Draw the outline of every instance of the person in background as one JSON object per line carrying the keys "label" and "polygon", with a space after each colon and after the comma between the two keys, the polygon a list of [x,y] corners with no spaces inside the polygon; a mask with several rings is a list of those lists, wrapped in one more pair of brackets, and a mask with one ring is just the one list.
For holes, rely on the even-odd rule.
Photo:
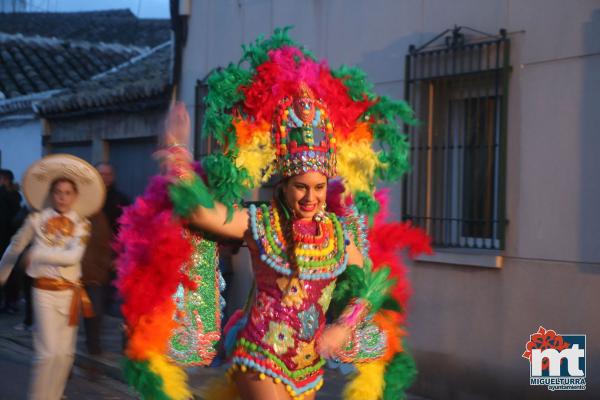
{"label": "person in background", "polygon": [[111,277],[114,273],[113,260],[113,252],[111,246],[112,234],[109,221],[104,212],[102,210],[89,218],[91,224],[90,241],[81,262],[82,268],[82,281],[91,301],[94,313],[92,317],[84,319],[84,324],[87,350],[90,355],[97,356],[103,353],[101,342],[102,321],[104,316]]}
{"label": "person in background", "polygon": [[[109,237],[110,243],[116,236],[118,231],[119,225],[118,221],[123,211],[123,208],[128,206],[132,203],[128,196],[119,190],[116,185],[115,178],[115,168],[107,162],[96,163],[96,168],[103,180],[106,190],[106,199],[102,211],[108,222],[111,233]],[[110,284],[116,277],[116,270],[111,268],[108,279],[108,283],[105,287],[104,304],[103,310],[112,315],[120,316],[120,311],[117,307],[114,311],[112,305],[116,303],[117,292],[115,287]],[[111,248],[111,260],[114,261],[115,255]]]}
{"label": "person in background", "polygon": [[109,163],[103,162],[95,165],[106,187],[106,199],[103,210],[110,224],[114,236],[118,229],[118,220],[122,213],[123,208],[131,204],[130,198],[118,189],[115,182],[115,168]]}
{"label": "person in background", "polygon": [[[0,169],[0,254],[4,252],[9,243],[11,238],[18,228],[16,221],[17,215],[20,209],[21,197],[19,190],[18,185],[14,183],[14,175],[12,171],[7,169]],[[0,295],[0,301],[3,305],[1,311],[5,313],[14,314],[18,311],[18,303],[22,278],[20,279],[21,275],[17,269],[10,277]]]}
{"label": "person in background", "polygon": [[33,279],[25,272],[30,262],[29,253],[29,248],[26,248],[21,255],[16,263],[15,270],[18,269],[21,276],[23,295],[25,302],[25,313],[22,322],[14,326],[14,329],[18,331],[24,331],[31,332],[33,324],[33,310],[32,297]]}
{"label": "person in background", "polygon": [[[7,287],[11,280],[17,278],[20,282],[21,288],[23,291],[23,297],[25,301],[25,314],[22,322],[14,326],[14,330],[31,332],[33,323],[32,290],[33,279],[26,274],[27,265],[29,264],[29,246],[23,252],[17,261],[15,266],[7,283]],[[23,205],[14,219],[14,225],[17,231],[24,223],[30,211],[27,205]]]}
{"label": "person in background", "polygon": [[90,235],[90,226],[86,216],[95,214],[104,202],[104,186],[96,170],[86,162],[74,156],[58,154],[44,157],[29,168],[23,180],[24,193],[29,205],[38,212],[32,212],[12,239],[0,261],[0,284],[5,283],[18,258],[27,246],[31,245],[26,273],[33,278],[33,306],[35,317],[34,338],[35,359],[30,387],[30,399],[61,400],[74,357],[80,309],[86,317],[91,315],[91,304],[81,284],[81,260]]}

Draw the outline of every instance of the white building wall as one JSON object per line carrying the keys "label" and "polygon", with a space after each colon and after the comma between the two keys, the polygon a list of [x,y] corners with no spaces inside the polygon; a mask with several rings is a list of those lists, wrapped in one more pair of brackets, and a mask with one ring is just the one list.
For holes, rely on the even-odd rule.
{"label": "white building wall", "polygon": [[17,125],[4,125],[0,126],[0,148],[1,158],[0,167],[4,169],[10,169],[14,173],[16,181],[20,183],[23,175],[30,164],[42,157],[42,139],[41,135],[42,129],[40,120],[32,121]]}
{"label": "white building wall", "polygon": [[600,170],[600,159],[594,156],[600,149],[599,129],[600,113],[596,112],[600,92],[600,1],[563,2],[558,0],[510,1],[509,16],[509,30],[516,33],[513,37],[512,65],[514,69],[511,81],[509,105],[509,155],[508,178],[512,226],[509,230],[510,248],[514,257],[577,262],[600,263],[600,247],[594,238],[600,231],[600,210],[592,205],[600,203],[600,188],[598,177]]}

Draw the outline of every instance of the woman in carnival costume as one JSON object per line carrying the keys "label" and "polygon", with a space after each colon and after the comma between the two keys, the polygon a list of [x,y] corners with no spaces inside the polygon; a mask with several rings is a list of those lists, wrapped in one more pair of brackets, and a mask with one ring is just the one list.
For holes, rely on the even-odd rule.
{"label": "woman in carnival costume", "polygon": [[[375,193],[375,180],[396,180],[407,168],[407,142],[397,126],[397,118],[413,123],[411,110],[406,104],[375,95],[360,69],[344,67],[334,71],[290,40],[285,30],[277,30],[271,38],[246,47],[240,63],[215,72],[208,79],[209,92],[206,99],[205,132],[215,138],[222,150],[203,159],[202,166],[194,166],[187,148],[189,121],[182,105],[175,106],[169,118],[165,148],[160,151],[165,173],[154,179],[146,193],[124,214],[120,239],[120,288],[125,300],[123,310],[127,320],[129,339],[125,369],[129,380],[145,398],[185,399],[190,396],[181,366],[210,364],[220,335],[219,284],[215,245],[207,237],[245,239],[251,254],[256,286],[245,311],[238,311],[226,324],[223,343],[232,363],[228,385],[215,385],[204,395],[208,398],[277,399],[299,398],[312,399],[322,385],[325,359],[354,364],[356,373],[343,394],[346,399],[398,399],[414,379],[414,363],[403,347],[405,308],[408,288],[397,250],[408,246],[412,254],[430,250],[427,236],[406,224],[387,222],[384,192]],[[246,193],[275,175],[281,178],[269,205],[242,207],[241,201]],[[327,325],[327,315],[334,321]]]}
{"label": "woman in carnival costume", "polygon": [[0,284],[5,282],[21,253],[31,244],[27,274],[33,278],[33,309],[35,320],[33,335],[36,358],[34,363],[29,398],[37,400],[61,400],[74,357],[80,308],[87,318],[93,315],[92,305],[80,281],[81,275],[80,263],[90,235],[90,224],[86,217],[95,214],[102,206],[105,194],[104,185],[95,168],[79,158],[65,154],[55,154],[43,158],[28,168],[23,180],[23,190],[30,207],[37,211],[30,213],[24,224],[12,239],[0,262]]}

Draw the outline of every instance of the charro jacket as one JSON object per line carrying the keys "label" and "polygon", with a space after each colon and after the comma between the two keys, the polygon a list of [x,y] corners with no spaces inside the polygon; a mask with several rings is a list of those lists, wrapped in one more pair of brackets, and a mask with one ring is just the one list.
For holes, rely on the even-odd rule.
{"label": "charro jacket", "polygon": [[0,262],[0,285],[6,281],[19,256],[30,243],[31,249],[29,255],[29,264],[26,270],[28,275],[34,278],[42,277],[53,278],[63,278],[70,281],[78,281],[81,276],[81,267],[80,263],[90,234],[90,224],[88,220],[80,216],[74,210],[62,215],[50,207],[41,211],[30,214],[23,225],[13,237]]}

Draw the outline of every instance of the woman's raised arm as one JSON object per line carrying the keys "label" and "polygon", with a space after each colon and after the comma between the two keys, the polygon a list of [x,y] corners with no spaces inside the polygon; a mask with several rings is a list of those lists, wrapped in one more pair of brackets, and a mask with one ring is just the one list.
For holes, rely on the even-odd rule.
{"label": "woman's raised arm", "polygon": [[244,234],[248,227],[249,216],[247,209],[243,208],[233,211],[233,215],[229,221],[227,221],[227,207],[216,201],[213,208],[208,208],[200,206],[195,208],[190,215],[188,219],[193,226],[216,235],[221,236],[238,239],[243,239]]}
{"label": "woman's raised arm", "polygon": [[185,218],[195,227],[215,235],[238,239],[243,239],[244,234],[248,227],[248,211],[242,208],[231,211],[223,204],[214,200],[209,190],[200,177],[196,175],[192,168],[191,161],[191,156],[187,149],[189,141],[190,127],[189,115],[183,103],[179,102],[173,105],[167,117],[165,133],[163,140],[163,149],[158,152],[161,161],[163,173],[172,183],[169,192],[174,208],[175,213]]}

